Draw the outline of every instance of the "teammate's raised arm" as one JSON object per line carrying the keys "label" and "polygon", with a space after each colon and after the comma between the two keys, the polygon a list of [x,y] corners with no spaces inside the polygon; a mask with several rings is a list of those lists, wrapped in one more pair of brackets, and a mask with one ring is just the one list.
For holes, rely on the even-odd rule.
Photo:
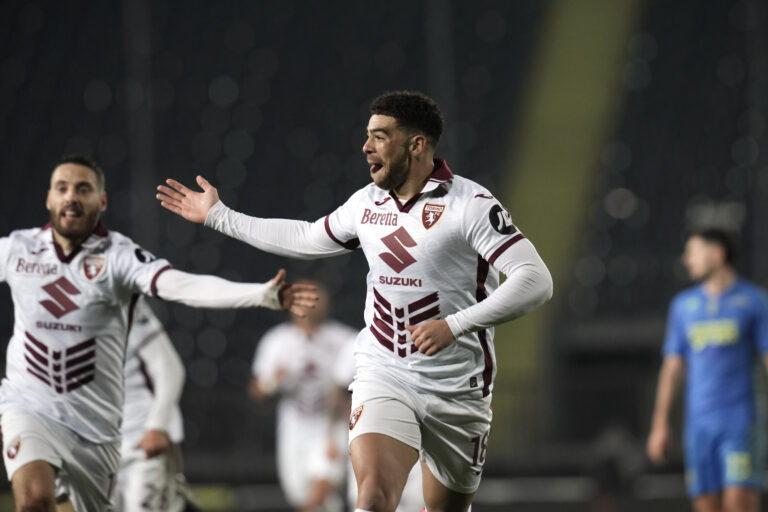
{"label": "teammate's raised arm", "polygon": [[156,196],[163,207],[192,222],[203,224],[211,207],[219,201],[218,191],[206,179],[198,175],[195,180],[203,192],[194,191],[174,179],[166,179],[167,186],[160,184],[157,188],[159,192]]}

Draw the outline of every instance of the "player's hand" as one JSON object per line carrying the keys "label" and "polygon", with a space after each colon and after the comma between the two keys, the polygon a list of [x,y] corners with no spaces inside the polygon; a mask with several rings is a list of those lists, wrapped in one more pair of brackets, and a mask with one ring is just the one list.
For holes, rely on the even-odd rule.
{"label": "player's hand", "polygon": [[306,316],[306,309],[315,307],[319,298],[316,286],[309,284],[290,284],[285,282],[285,277],[286,273],[284,269],[280,269],[277,274],[271,281],[271,286],[278,288],[278,297],[282,308],[299,317]]}
{"label": "player's hand", "polygon": [[648,456],[653,463],[659,465],[665,461],[665,454],[669,443],[670,437],[669,427],[665,426],[661,426],[659,427],[654,427],[648,437],[646,449]]}
{"label": "player's hand", "polygon": [[161,206],[179,215],[189,221],[201,224],[205,222],[209,210],[219,199],[217,189],[201,176],[197,176],[196,181],[202,192],[194,191],[177,181],[170,178],[166,180],[167,185],[160,185],[156,188],[160,193],[156,194],[156,198],[160,201]]}
{"label": "player's hand", "polygon": [[170,450],[171,442],[166,432],[161,430],[150,429],[146,432],[136,447],[143,449],[148,458],[163,454]]}
{"label": "player's hand", "polygon": [[429,356],[433,355],[447,347],[454,342],[454,336],[445,320],[440,319],[438,320],[431,320],[415,326],[409,325],[404,326],[411,334],[411,338],[418,351]]}

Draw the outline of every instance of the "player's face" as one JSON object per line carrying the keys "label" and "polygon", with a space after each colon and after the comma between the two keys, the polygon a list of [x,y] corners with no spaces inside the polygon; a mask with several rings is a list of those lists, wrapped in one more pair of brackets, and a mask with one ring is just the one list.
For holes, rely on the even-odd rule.
{"label": "player's face", "polygon": [[713,244],[698,236],[693,236],[687,241],[683,256],[683,263],[687,270],[691,279],[695,281],[703,281],[710,277],[722,264],[722,249],[717,244]]}
{"label": "player's face", "polygon": [[367,128],[367,139],[362,148],[369,166],[370,174],[375,184],[384,190],[395,191],[403,185],[410,174],[411,164],[411,155],[408,149],[410,139],[398,126],[395,118],[384,115],[375,114],[370,117]]}
{"label": "player's face", "polygon": [[52,174],[50,188],[47,195],[46,206],[50,213],[50,219],[54,230],[60,235],[71,240],[78,240],[88,237],[99,221],[100,215],[106,208],[106,193],[99,187],[95,172],[89,168],[78,164],[68,163],[57,167]]}

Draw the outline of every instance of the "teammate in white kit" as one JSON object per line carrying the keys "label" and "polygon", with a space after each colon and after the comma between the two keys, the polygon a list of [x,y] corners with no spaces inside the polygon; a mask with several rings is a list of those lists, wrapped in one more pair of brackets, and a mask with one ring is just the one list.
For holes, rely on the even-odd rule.
{"label": "teammate in white kit", "polygon": [[164,328],[153,312],[145,298],[140,297],[136,304],[128,338],[125,361],[125,400],[123,410],[121,460],[112,501],[117,512],[178,512],[184,510],[190,496],[181,468],[180,444],[183,439],[183,422],[179,405],[185,379],[184,366]]}
{"label": "teammate in white kit", "polygon": [[315,295],[305,286],[283,287],[279,299],[283,271],[269,284],[234,283],[217,277],[190,274],[172,269],[166,260],[156,258],[120,233],[108,231],[99,218],[107,205],[103,173],[88,157],[64,157],[52,173],[46,204],[51,216],[49,226],[15,231],[0,240],[0,280],[9,283],[14,304],[14,330],[8,346],[6,375],[0,388],[0,409],[5,467],[12,485],[17,510],[52,510],[55,501],[80,512],[109,510],[109,498],[118,466],[123,396],[123,368],[127,335],[136,298],[143,293],[197,307],[286,307],[301,313],[302,307],[310,305]]}
{"label": "teammate in white kit", "polygon": [[[428,512],[467,510],[480,481],[491,420],[490,400],[496,367],[493,344],[493,326],[523,315],[548,300],[552,292],[551,276],[533,246],[513,224],[509,213],[489,191],[474,182],[453,174],[444,160],[433,157],[444,124],[438,106],[422,93],[406,92],[386,93],[373,100],[364,149],[373,182],[355,193],[339,209],[315,222],[249,217],[229,209],[219,201],[217,190],[199,175],[197,181],[203,192],[195,192],[174,180],[158,187],[161,205],[191,221],[201,223],[274,254],[303,258],[334,256],[361,247],[369,264],[364,328],[356,340],[357,375],[353,384],[353,410],[350,422],[350,452],[358,486],[357,510],[394,511],[411,468],[421,455],[424,497]],[[508,275],[504,284],[498,285],[499,270]]]}
{"label": "teammate in white kit", "polygon": [[327,318],[328,294],[318,285],[319,299],[315,309],[309,310],[304,318],[294,317],[290,323],[283,323],[268,330],[258,344],[252,368],[251,396],[258,401],[274,394],[279,394],[278,415],[276,432],[278,477],[288,503],[298,511],[315,511],[334,512],[342,510],[343,503],[337,489],[342,482],[347,461],[346,450],[330,456],[327,449],[329,438],[343,443],[347,434],[344,425],[329,425],[330,399],[335,390],[333,375],[338,353],[354,343],[357,332],[348,326]]}

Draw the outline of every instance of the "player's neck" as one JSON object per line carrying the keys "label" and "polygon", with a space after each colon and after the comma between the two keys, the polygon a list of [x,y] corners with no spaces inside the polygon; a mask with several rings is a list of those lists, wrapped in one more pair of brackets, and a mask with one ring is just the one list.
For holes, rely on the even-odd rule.
{"label": "player's neck", "polygon": [[414,160],[408,177],[404,183],[397,189],[392,191],[398,199],[407,201],[417,194],[421,192],[429,178],[434,171],[435,166],[433,158],[430,156],[422,160]]}
{"label": "player's neck", "polygon": [[55,228],[52,230],[53,234],[53,238],[55,242],[62,250],[64,254],[69,254],[76,248],[84,242],[87,236],[83,237],[73,238],[67,237],[57,232]]}
{"label": "player's neck", "polygon": [[718,296],[720,295],[732,287],[736,281],[737,275],[734,269],[729,266],[725,266],[712,273],[703,283],[702,282],[705,293],[712,296]]}

